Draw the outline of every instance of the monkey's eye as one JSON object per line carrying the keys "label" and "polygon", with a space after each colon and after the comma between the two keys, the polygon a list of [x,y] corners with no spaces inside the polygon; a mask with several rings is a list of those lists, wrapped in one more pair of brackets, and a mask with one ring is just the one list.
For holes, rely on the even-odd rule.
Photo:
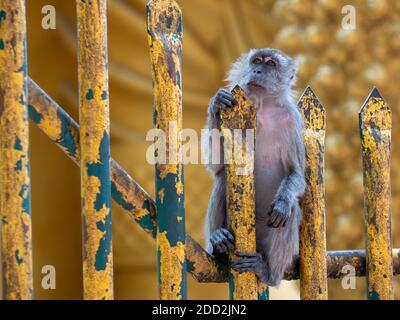
{"label": "monkey's eye", "polygon": [[255,64],[262,64],[263,62],[262,58],[258,57],[256,57],[251,61]]}
{"label": "monkey's eye", "polygon": [[267,65],[275,67],[276,66],[276,62],[273,60],[268,60],[266,63]]}

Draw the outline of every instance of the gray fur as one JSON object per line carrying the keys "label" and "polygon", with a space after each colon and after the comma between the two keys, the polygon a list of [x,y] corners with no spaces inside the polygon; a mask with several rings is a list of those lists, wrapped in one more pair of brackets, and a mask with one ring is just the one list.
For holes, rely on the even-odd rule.
{"label": "gray fur", "polygon": [[[304,177],[305,155],[303,137],[303,123],[301,115],[293,99],[292,87],[294,83],[297,70],[297,62],[280,51],[273,49],[253,49],[237,60],[228,74],[228,89],[232,89],[237,83],[243,88],[248,96],[255,104],[257,111],[257,129],[255,159],[256,217],[257,254],[238,253],[239,260],[231,266],[239,272],[251,271],[256,273],[260,280],[271,286],[278,285],[298,250],[299,228],[301,221],[301,209],[298,201],[307,186]],[[216,164],[207,166],[214,178],[215,184],[210,198],[205,225],[205,236],[207,243],[207,252],[216,255],[226,254],[230,247],[229,240],[224,229],[228,229],[226,218],[226,178],[223,164]],[[229,91],[221,88],[211,100],[208,112],[207,129],[218,128],[217,120],[219,109],[233,106],[235,102]],[[209,150],[211,146],[209,140],[203,147]],[[222,148],[218,144],[215,148]]]}

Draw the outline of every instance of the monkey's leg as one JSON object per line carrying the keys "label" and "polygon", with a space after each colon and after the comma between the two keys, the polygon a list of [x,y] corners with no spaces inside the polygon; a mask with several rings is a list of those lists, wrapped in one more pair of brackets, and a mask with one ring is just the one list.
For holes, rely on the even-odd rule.
{"label": "monkey's leg", "polygon": [[215,176],[215,183],[210,197],[205,226],[205,236],[207,244],[206,247],[206,251],[211,254],[222,254],[227,253],[231,250],[234,250],[234,238],[230,231],[227,230],[226,225],[226,185],[225,172],[223,171]]}
{"label": "monkey's leg", "polygon": [[263,256],[259,253],[237,253],[239,259],[232,263],[231,267],[238,272],[254,272],[260,280],[270,286],[275,286],[279,284],[283,277],[286,270],[291,264],[295,255],[298,250],[299,234],[299,226],[301,219],[301,212],[298,203],[295,203],[292,210],[288,223],[285,227],[277,229],[270,229],[266,238],[263,242],[264,248],[260,248],[265,256]]}
{"label": "monkey's leg", "polygon": [[282,279],[286,270],[293,262],[294,256],[298,253],[299,239],[299,231],[301,220],[301,209],[297,200],[293,205],[291,216],[285,228],[271,229],[271,232],[266,253],[268,269],[268,281],[271,286],[278,285]]}

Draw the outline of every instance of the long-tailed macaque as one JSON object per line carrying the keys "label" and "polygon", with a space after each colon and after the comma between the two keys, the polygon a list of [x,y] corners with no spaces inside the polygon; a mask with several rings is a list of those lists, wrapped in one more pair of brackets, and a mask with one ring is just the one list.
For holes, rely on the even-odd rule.
{"label": "long-tailed macaque", "polygon": [[[303,119],[293,99],[292,87],[295,82],[298,62],[276,49],[266,49],[253,49],[238,59],[229,72],[227,80],[229,84],[227,88],[221,88],[211,100],[208,110],[208,129],[218,129],[218,117],[221,109],[234,107],[237,103],[230,91],[237,83],[255,104],[257,115],[257,128],[254,160],[256,223],[256,243],[257,253],[235,252],[239,259],[232,263],[231,267],[238,272],[254,272],[261,281],[271,286],[279,285],[285,271],[290,265],[298,249],[299,235],[299,228],[301,221],[301,210],[298,199],[304,194],[306,186],[304,175],[305,157],[303,138]],[[226,207],[226,180],[223,162],[216,164],[212,163],[208,165],[215,182],[209,202],[205,226],[205,234],[208,252],[213,255],[223,257],[230,251],[235,251],[235,240],[227,224]],[[211,138],[203,148],[208,148],[208,154],[221,149],[223,144],[211,144]]]}

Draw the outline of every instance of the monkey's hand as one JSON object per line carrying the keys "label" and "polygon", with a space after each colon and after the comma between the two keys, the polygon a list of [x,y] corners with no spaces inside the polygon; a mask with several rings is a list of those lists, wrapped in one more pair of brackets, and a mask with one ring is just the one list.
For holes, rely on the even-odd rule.
{"label": "monkey's hand", "polygon": [[266,266],[261,254],[257,253],[251,253],[239,252],[235,254],[240,258],[230,263],[231,268],[240,273],[245,272],[254,272],[261,282],[268,283],[268,275]]}
{"label": "monkey's hand", "polygon": [[271,206],[271,208],[269,212],[269,220],[267,226],[271,228],[276,228],[285,227],[290,217],[291,213],[291,205],[286,201],[278,198],[278,199],[273,202]]}
{"label": "monkey's hand", "polygon": [[212,99],[209,107],[209,111],[210,115],[214,116],[218,114],[219,114],[220,110],[225,108],[232,107],[238,104],[238,103],[230,91],[224,88],[221,88]]}
{"label": "monkey's hand", "polygon": [[232,234],[226,229],[222,228],[219,228],[212,233],[210,237],[210,242],[213,248],[213,254],[220,254],[227,253],[234,250],[234,238]]}

